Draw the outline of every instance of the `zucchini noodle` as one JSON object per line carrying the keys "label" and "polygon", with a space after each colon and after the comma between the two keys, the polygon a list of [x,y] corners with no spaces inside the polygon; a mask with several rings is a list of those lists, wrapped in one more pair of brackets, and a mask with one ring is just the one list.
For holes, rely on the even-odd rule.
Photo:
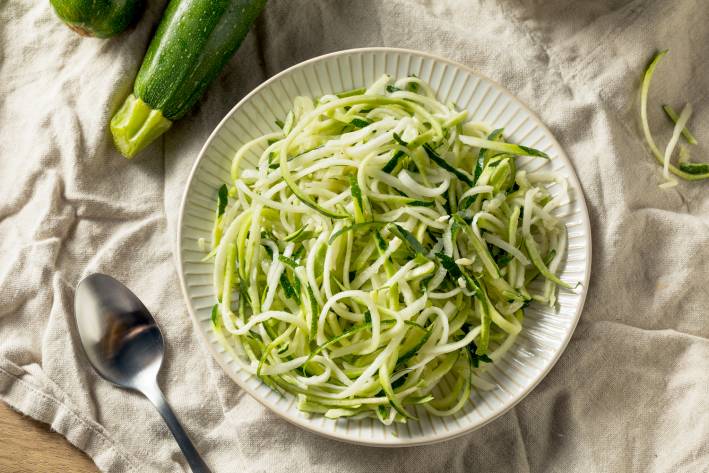
{"label": "zucchini noodle", "polygon": [[691,105],[687,103],[679,117],[670,106],[664,105],[663,110],[667,116],[675,125],[672,136],[664,154],[659,149],[650,130],[647,112],[649,89],[655,70],[662,58],[667,54],[669,50],[664,50],[655,54],[646,69],[644,73],[640,91],[640,120],[644,137],[648,146],[658,162],[663,166],[664,183],[660,184],[661,189],[676,186],[677,181],[671,178],[670,173],[688,181],[709,179],[709,163],[687,162],[685,153],[684,159],[680,155],[679,167],[675,166],[670,162],[672,153],[681,134],[689,144],[697,144],[697,140],[686,127],[692,112]]}
{"label": "zucchini noodle", "polygon": [[416,418],[417,409],[441,416],[451,416],[465,407],[473,387],[483,390],[494,386],[479,375],[510,348],[521,329],[525,308],[532,300],[554,305],[558,287],[573,287],[557,275],[566,247],[566,228],[553,212],[569,200],[549,194],[548,183],[565,184],[564,178],[552,172],[529,173],[517,169],[517,159],[550,159],[544,152],[504,141],[503,131],[467,120],[467,112],[439,101],[430,86],[414,76],[395,81],[385,75],[369,87],[313,99],[299,96],[280,125],[281,130],[249,141],[234,155],[230,182],[220,188],[209,259],[214,261],[213,281],[217,301],[211,314],[215,332],[242,369],[257,376],[277,391],[297,396],[299,409],[331,418],[375,418],[387,425]]}

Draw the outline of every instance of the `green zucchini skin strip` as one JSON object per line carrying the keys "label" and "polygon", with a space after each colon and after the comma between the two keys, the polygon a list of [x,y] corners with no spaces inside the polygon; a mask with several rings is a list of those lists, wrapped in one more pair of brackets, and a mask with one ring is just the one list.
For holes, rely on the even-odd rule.
{"label": "green zucchini skin strip", "polygon": [[688,162],[686,163],[680,163],[680,170],[687,174],[696,175],[700,175],[709,174],[709,163],[692,163]]}
{"label": "green zucchini skin strip", "polygon": [[483,355],[487,353],[490,339],[490,334],[491,322],[489,300],[483,280],[478,280],[477,283],[480,288],[476,303],[476,308],[479,304],[480,309],[481,325],[481,330],[477,345],[476,354]]}
{"label": "green zucchini skin strip", "polygon": [[546,153],[539,150],[521,145],[514,144],[497,141],[493,141],[479,138],[465,136],[460,138],[464,143],[469,144],[483,148],[519,156],[526,156],[537,157],[545,159],[551,159]]}
{"label": "green zucchini skin strip", "polygon": [[382,169],[383,172],[390,173],[396,168],[398,164],[400,159],[406,155],[402,150],[398,150]]}
{"label": "green zucchini skin strip", "polygon": [[397,364],[402,364],[415,356],[419,351],[423,345],[427,342],[430,337],[432,333],[430,329],[425,329],[419,326],[418,327],[425,332],[414,345],[410,349],[399,355],[397,360]]}
{"label": "green zucchini skin strip", "polygon": [[[486,165],[488,160],[492,155],[494,151],[487,148],[482,147],[479,151],[474,171],[474,178],[475,182],[477,182],[483,170]],[[503,132],[503,128],[499,128],[494,130],[488,135],[487,140],[490,141],[498,141],[502,140]]]}
{"label": "green zucchini skin strip", "polygon": [[360,223],[364,222],[365,218],[365,211],[364,202],[361,190],[357,182],[356,178],[349,176],[351,192],[355,213],[355,222]]}
{"label": "green zucchini skin strip", "polygon": [[[313,356],[321,352],[325,349],[361,331],[371,329],[372,327],[372,322],[367,322],[362,324],[356,325],[340,335],[334,337],[330,339],[324,344],[319,346],[313,351]],[[390,326],[395,323],[392,321],[383,321],[381,326]]]}
{"label": "green zucchini skin strip", "polygon": [[368,228],[375,228],[384,226],[388,224],[387,222],[373,221],[369,221],[367,222],[357,223],[346,227],[336,232],[331,236],[329,240],[329,244],[333,243],[342,235],[348,232]]}
{"label": "green zucchini skin strip", "polygon": [[328,217],[335,219],[349,218],[349,215],[335,212],[322,207],[316,203],[302,192],[293,178],[288,165],[288,157],[285,152],[281,152],[279,160],[281,174],[286,184],[296,197],[307,206]]}
{"label": "green zucchini skin strip", "polygon": [[460,224],[472,245],[476,253],[481,259],[485,269],[492,278],[500,278],[500,271],[484,243],[472,230],[460,216],[461,215],[454,215],[454,220]]}
{"label": "green zucchini skin strip", "polygon": [[345,91],[335,94],[338,98],[345,98],[363,94],[367,90],[364,88],[357,88],[346,91]]}
{"label": "green zucchini skin strip", "polygon": [[455,168],[448,163],[440,156],[436,153],[430,145],[424,143],[423,147],[427,154],[429,158],[442,168],[448,171],[453,174],[459,179],[467,184],[472,187],[474,184],[474,180],[463,171]]}
{"label": "green zucchini skin strip", "polygon": [[408,412],[401,403],[393,389],[391,382],[390,374],[387,368],[387,363],[384,363],[379,370],[379,378],[382,388],[386,395],[392,407],[401,415],[408,419],[417,420],[419,419]]}
{"label": "green zucchini skin strip", "polygon": [[426,254],[426,250],[420,242],[416,238],[413,234],[404,228],[397,224],[390,224],[389,227],[395,235],[403,241],[412,252],[414,257],[418,255],[424,256]]}

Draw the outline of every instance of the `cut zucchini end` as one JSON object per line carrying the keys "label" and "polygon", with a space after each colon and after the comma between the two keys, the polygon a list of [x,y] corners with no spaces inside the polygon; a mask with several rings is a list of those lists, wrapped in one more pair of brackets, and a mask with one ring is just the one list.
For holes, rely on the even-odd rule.
{"label": "cut zucchini end", "polygon": [[153,109],[139,98],[131,94],[126,99],[121,107],[111,120],[110,127],[116,147],[124,157],[130,159],[170,128],[172,121],[164,117],[160,111]]}

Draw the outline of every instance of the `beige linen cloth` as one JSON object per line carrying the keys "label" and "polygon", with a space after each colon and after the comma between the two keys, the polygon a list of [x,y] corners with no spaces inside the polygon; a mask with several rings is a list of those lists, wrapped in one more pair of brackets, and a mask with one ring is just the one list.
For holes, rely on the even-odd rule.
{"label": "beige linen cloth", "polygon": [[[149,10],[135,29],[110,40],[80,38],[57,20],[47,1],[1,0],[0,11],[0,399],[22,412],[46,423],[92,457],[104,472],[145,472],[188,471],[183,459],[157,412],[142,396],[121,390],[98,378],[82,359],[72,313],[74,287],[83,274],[94,271],[108,272],[131,287],[154,313],[165,333],[168,351],[159,381],[177,414],[215,472],[709,472],[709,183],[681,183],[673,189],[659,190],[660,170],[644,145],[637,124],[639,78],[653,51],[669,47],[670,54],[658,69],[651,96],[651,121],[661,143],[667,143],[669,126],[658,109],[661,102],[679,109],[690,99],[696,111],[691,123],[702,145],[692,148],[696,159],[709,158],[709,3],[705,0],[287,1],[271,0],[242,47],[197,107],[140,157],[128,162],[114,150],[106,124],[129,90],[164,2],[149,1]],[[295,63],[330,51],[365,46],[397,46],[432,52],[463,63],[502,83],[536,111],[565,148],[583,185],[593,228],[593,272],[586,305],[570,346],[543,382],[510,412],[480,430],[443,444],[403,449],[364,448],[328,440],[292,426],[260,406],[223,374],[196,336],[179,291],[173,254],[177,211],[188,172],[210,132],[237,101],[266,78]]]}

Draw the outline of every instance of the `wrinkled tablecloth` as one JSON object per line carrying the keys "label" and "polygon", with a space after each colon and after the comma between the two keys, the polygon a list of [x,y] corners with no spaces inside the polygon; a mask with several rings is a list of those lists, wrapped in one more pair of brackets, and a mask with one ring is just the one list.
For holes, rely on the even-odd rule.
{"label": "wrinkled tablecloth", "polygon": [[[661,115],[660,102],[680,108],[691,99],[696,113],[690,122],[701,144],[691,149],[697,159],[706,159],[709,148],[709,4],[704,0],[663,0],[297,1],[271,0],[240,49],[197,107],[140,157],[128,162],[114,150],[106,124],[129,90],[164,3],[153,0],[137,28],[110,40],[81,38],[61,23],[46,1],[3,0],[0,11],[0,399],[21,412],[46,423],[92,457],[102,472],[188,471],[181,454],[156,411],[142,396],[121,390],[98,378],[82,359],[72,314],[74,287],[83,274],[94,271],[108,272],[131,287],[154,313],[166,336],[168,351],[159,381],[178,415],[215,472],[707,472],[709,462],[709,182],[685,183],[664,191],[657,187],[662,173],[643,143],[638,124],[638,88],[642,71],[655,50],[669,47],[670,53],[658,69],[651,93],[651,123],[664,147],[671,127]],[[327,440],[286,423],[245,394],[220,370],[196,336],[179,290],[173,253],[179,200],[189,171],[210,131],[239,99],[265,79],[295,63],[328,52],[362,46],[396,46],[432,52],[463,63],[502,83],[540,115],[569,154],[583,186],[592,221],[593,243],[592,279],[584,312],[569,347],[544,381],[509,413],[481,429],[445,444],[403,449],[365,448]]]}

